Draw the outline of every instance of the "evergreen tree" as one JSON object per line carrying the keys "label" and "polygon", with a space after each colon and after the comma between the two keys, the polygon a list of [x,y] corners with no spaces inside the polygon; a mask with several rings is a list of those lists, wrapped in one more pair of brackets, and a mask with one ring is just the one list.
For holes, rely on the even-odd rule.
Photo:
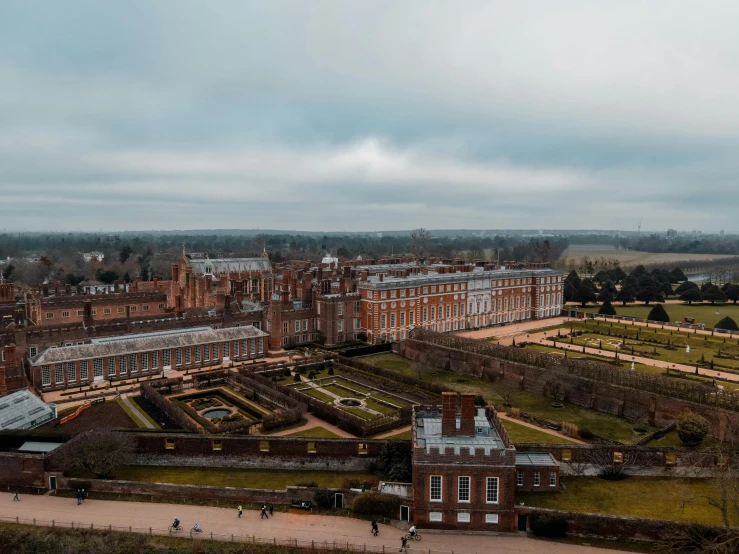
{"label": "evergreen tree", "polygon": [[702,294],[700,290],[696,287],[697,288],[687,289],[680,295],[679,299],[683,301],[687,301],[691,305],[693,301],[700,302],[703,300]]}
{"label": "evergreen tree", "polygon": [[576,290],[572,282],[566,282],[564,286],[564,302],[568,302],[572,301],[574,296],[575,296]]}
{"label": "evergreen tree", "polygon": [[715,285],[711,285],[703,291],[703,297],[704,301],[710,301],[712,305],[716,302],[726,302],[727,298],[723,291],[719,287]]}
{"label": "evergreen tree", "polygon": [[672,270],[672,274],[678,282],[683,282],[688,280],[687,277],[679,267],[677,267]]}
{"label": "evergreen tree", "polygon": [[596,302],[596,297],[595,293],[592,289],[587,283],[583,282],[576,292],[572,300],[580,303],[583,308],[589,302]]}
{"label": "evergreen tree", "polygon": [[600,302],[609,302],[613,301],[614,297],[613,293],[607,288],[607,287],[603,286],[600,292],[597,296],[597,300]]}
{"label": "evergreen tree", "polygon": [[624,284],[621,289],[616,296],[615,301],[622,302],[624,306],[628,303],[634,302],[635,298],[635,294],[632,288]]}
{"label": "evergreen tree", "polygon": [[597,313],[604,315],[608,315],[612,316],[617,315],[617,313],[611,302],[609,300],[605,300]]}
{"label": "evergreen tree", "polygon": [[646,268],[642,265],[638,265],[631,271],[630,275],[636,277],[637,279],[642,276],[646,274],[647,272]]}
{"label": "evergreen tree", "polygon": [[700,290],[700,289],[697,284],[691,281],[683,281],[675,290],[676,294],[681,294],[687,290],[693,289]]}
{"label": "evergreen tree", "polygon": [[732,331],[739,331],[739,327],[735,321],[730,317],[726,316],[718,322],[715,326],[716,329],[722,329]]}
{"label": "evergreen tree", "polygon": [[672,286],[669,282],[663,282],[659,290],[660,293],[663,294],[666,298],[675,293],[674,292]]}
{"label": "evergreen tree", "polygon": [[662,296],[655,288],[647,287],[642,289],[638,292],[636,296],[637,300],[641,301],[645,303],[645,305],[649,305],[650,302],[655,301],[660,302],[664,301]]}
{"label": "evergreen tree", "polygon": [[581,280],[579,276],[575,270],[572,270],[565,279],[565,283],[571,283],[575,290],[579,288],[581,284]]}
{"label": "evergreen tree", "polygon": [[739,285],[730,284],[725,290],[724,292],[728,300],[729,300],[736,304],[739,299]]}
{"label": "evergreen tree", "polygon": [[653,321],[665,322],[666,323],[670,322],[670,319],[662,304],[656,304],[651,310],[648,316],[648,320]]}

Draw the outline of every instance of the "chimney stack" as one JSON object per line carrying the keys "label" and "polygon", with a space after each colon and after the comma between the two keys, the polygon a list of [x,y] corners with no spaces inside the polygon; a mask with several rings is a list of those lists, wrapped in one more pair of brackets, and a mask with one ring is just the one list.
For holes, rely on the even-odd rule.
{"label": "chimney stack", "polygon": [[442,392],[442,436],[456,436],[457,393],[445,391],[446,392]]}
{"label": "chimney stack", "polygon": [[461,395],[461,415],[460,426],[458,434],[462,436],[475,436],[475,420],[474,422],[475,414],[475,395],[470,393],[465,393]]}

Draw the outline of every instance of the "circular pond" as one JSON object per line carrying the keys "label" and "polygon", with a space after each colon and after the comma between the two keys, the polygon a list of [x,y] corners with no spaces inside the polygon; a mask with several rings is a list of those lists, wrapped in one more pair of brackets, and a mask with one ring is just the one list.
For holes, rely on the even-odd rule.
{"label": "circular pond", "polygon": [[226,409],[214,409],[206,411],[202,414],[203,416],[210,419],[221,418],[225,417],[231,414],[231,411]]}
{"label": "circular pond", "polygon": [[362,402],[360,400],[349,398],[343,398],[338,400],[338,403],[344,406],[353,407],[357,407],[362,405]]}

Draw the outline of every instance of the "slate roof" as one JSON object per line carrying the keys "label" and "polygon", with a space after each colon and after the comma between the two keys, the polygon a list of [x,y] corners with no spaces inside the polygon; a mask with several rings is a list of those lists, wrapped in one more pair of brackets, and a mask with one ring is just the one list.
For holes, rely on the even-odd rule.
{"label": "slate roof", "polygon": [[36,366],[121,355],[165,349],[193,346],[198,344],[247,339],[270,336],[268,334],[252,326],[219,329],[203,328],[181,332],[158,332],[133,336],[122,336],[113,340],[104,340],[82,345],[77,345],[48,349],[31,359],[32,365]]}
{"label": "slate roof", "polygon": [[557,466],[558,464],[552,456],[551,454],[544,452],[516,452],[516,466]]}
{"label": "slate roof", "polygon": [[272,271],[271,262],[266,258],[232,258],[210,259],[202,259],[188,260],[189,265],[192,267],[194,274],[201,274],[212,273],[217,274],[226,273],[251,272],[268,273]]}
{"label": "slate roof", "polygon": [[[469,448],[471,453],[479,450],[489,455],[492,450],[505,450],[505,445],[495,429],[488,420],[483,409],[478,408],[475,417],[476,433],[472,436],[442,436],[442,416],[437,413],[426,413],[420,412],[416,413],[416,445],[425,447],[427,453],[430,453],[431,447],[438,447],[441,454],[448,447],[453,447],[455,455],[459,455],[461,447]],[[455,427],[460,428],[460,419],[457,415]],[[483,433],[477,433],[478,428]]]}
{"label": "slate roof", "polygon": [[54,404],[47,404],[29,391],[22,390],[0,398],[0,430],[11,429],[31,429],[39,426],[56,417],[56,409]]}

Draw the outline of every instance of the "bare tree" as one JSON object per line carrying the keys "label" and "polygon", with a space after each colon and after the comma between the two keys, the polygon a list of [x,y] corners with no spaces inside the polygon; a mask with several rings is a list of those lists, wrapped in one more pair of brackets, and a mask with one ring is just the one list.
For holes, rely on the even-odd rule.
{"label": "bare tree", "polygon": [[133,437],[124,433],[116,432],[109,428],[99,428],[87,432],[75,438],[66,445],[63,454],[62,463],[66,471],[77,471],[84,470],[91,473],[99,478],[106,478],[117,467],[131,462],[135,451],[135,443]]}
{"label": "bare tree", "polygon": [[612,447],[610,448],[594,448],[586,451],[585,456],[586,463],[598,470],[599,476],[604,479],[617,481],[624,479],[632,475],[648,469],[656,463],[652,458],[647,456],[639,457],[637,452],[625,452],[618,449],[618,447]]}
{"label": "bare tree", "polygon": [[411,232],[412,246],[412,250],[417,259],[420,260],[428,256],[431,237],[429,231],[423,228],[418,228]]}

